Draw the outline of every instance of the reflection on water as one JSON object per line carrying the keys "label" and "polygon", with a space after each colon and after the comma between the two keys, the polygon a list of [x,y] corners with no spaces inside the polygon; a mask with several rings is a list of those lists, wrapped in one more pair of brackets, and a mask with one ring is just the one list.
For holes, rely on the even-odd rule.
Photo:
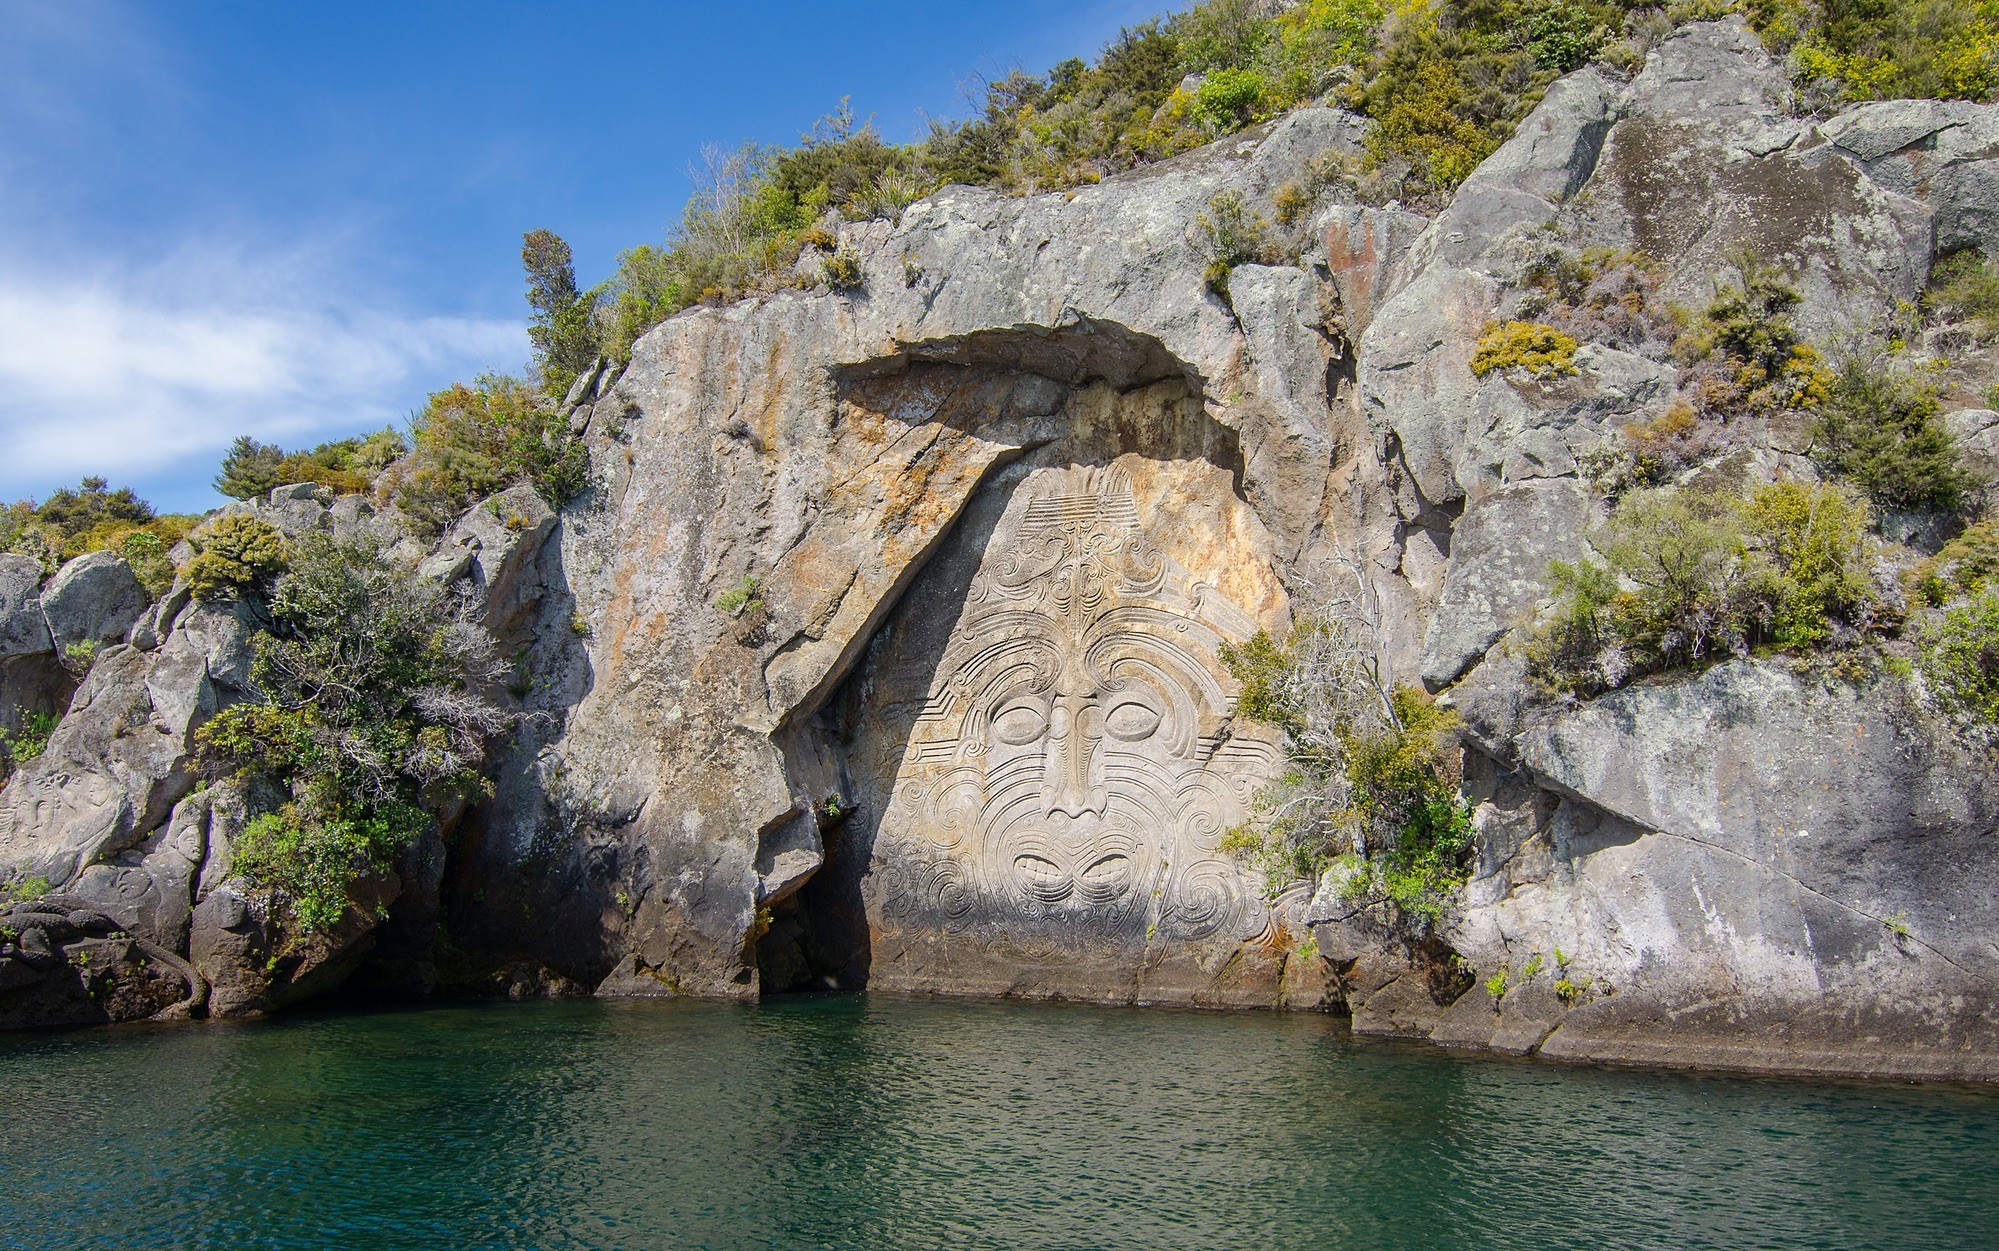
{"label": "reflection on water", "polygon": [[1008,1247],[1949,1248],[1999,1245],[1999,1092],[1679,1076],[1516,1063],[1350,1040],[1341,1021],[1311,1015],[1236,1015],[849,998],[794,999],[758,1007],[641,1003],[498,1004],[294,1018],[267,1024],[113,1030],[0,1039],[0,1245],[11,1247]]}

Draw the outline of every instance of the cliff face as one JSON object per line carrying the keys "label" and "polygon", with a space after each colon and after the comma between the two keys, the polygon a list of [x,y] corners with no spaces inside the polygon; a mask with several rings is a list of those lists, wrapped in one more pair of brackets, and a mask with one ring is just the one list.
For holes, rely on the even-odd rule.
{"label": "cliff face", "polygon": [[[1571,74],[1438,216],[1335,202],[1288,226],[1297,265],[1239,264],[1212,290],[1197,223],[1229,192],[1258,207],[1359,150],[1357,119],[1317,107],[1187,156],[1071,194],[1018,198],[948,187],[889,222],[845,226],[859,285],[688,311],[645,335],[623,372],[587,374],[569,399],[592,447],[598,485],[559,517],[503,528],[469,514],[424,569],[481,588],[490,626],[523,655],[525,721],[482,803],[385,884],[394,920],[303,940],[226,870],[232,795],[186,792],[186,727],[238,689],[242,623],[215,609],[160,608],[97,662],[49,751],[8,786],[0,858],[48,874],[75,930],[184,952],[226,1010],[272,1007],[356,965],[385,985],[422,988],[435,976],[426,934],[441,920],[460,963],[497,990],[742,996],[812,985],[1222,1005],[1345,1004],[1359,1029],[1563,1056],[1817,1070],[1989,1076],[1999,1072],[1995,769],[1887,678],[1854,684],[1751,658],[1581,701],[1534,697],[1508,637],[1548,602],[1548,562],[1577,557],[1601,501],[1585,469],[1677,384],[1661,355],[1585,345],[1574,376],[1539,385],[1469,368],[1485,323],[1511,314],[1543,244],[1639,251],[1659,262],[1665,296],[1699,303],[1730,251],[1746,245],[1799,278],[1801,327],[1821,335],[1916,296],[1941,250],[1999,243],[1999,109],[1923,102],[1864,106],[1817,124],[1783,114],[1784,78],[1739,23],[1683,27],[1629,84]],[[1480,833],[1466,898],[1426,934],[1302,887],[1277,895],[1220,845],[1286,763],[1280,737],[1241,715],[1224,647],[1368,604],[1393,678],[1437,690],[1467,718],[1465,781]],[[1813,478],[1795,429],[1757,430],[1745,473]],[[306,526],[385,524],[298,492],[260,508]],[[1497,1001],[1461,970],[1514,979]],[[0,981],[48,991],[4,956]]]}

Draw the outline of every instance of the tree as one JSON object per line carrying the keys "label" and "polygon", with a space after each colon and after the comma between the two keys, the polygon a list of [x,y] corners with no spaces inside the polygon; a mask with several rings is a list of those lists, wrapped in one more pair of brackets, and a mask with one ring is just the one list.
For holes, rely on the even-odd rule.
{"label": "tree", "polygon": [[1814,454],[1827,469],[1853,483],[1877,503],[1890,508],[1954,511],[1984,482],[1981,476],[1963,465],[1955,442],[1943,420],[1935,383],[1874,354],[1861,353],[1843,360],[1835,389],[1814,430]]}
{"label": "tree", "polygon": [[523,234],[522,260],[528,283],[527,299],[534,312],[530,332],[544,385],[554,394],[565,393],[574,379],[596,359],[597,347],[593,324],[595,293],[577,291],[572,249],[560,236],[544,228]]}
{"label": "tree", "polygon": [[277,444],[263,444],[246,435],[237,437],[223,460],[220,471],[212,482],[217,492],[235,499],[250,499],[263,496],[279,485],[279,466],[285,454]]}

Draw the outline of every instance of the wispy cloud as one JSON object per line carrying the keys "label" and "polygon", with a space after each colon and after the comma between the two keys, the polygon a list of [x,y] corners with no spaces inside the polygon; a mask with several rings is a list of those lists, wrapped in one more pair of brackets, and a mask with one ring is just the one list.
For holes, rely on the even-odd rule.
{"label": "wispy cloud", "polygon": [[129,482],[168,508],[202,508],[215,499],[206,485],[221,451],[237,433],[296,446],[398,422],[433,388],[490,368],[518,368],[529,352],[523,324],[485,317],[440,315],[439,303],[367,284],[383,268],[376,208],[359,201],[271,221],[227,184],[173,177],[175,154],[199,160],[205,152],[200,85],[146,8],[115,0],[81,0],[53,5],[0,0],[0,301],[0,502],[46,492],[90,472]]}
{"label": "wispy cloud", "polygon": [[194,461],[210,462],[237,433],[299,444],[398,421],[432,388],[449,379],[524,361],[528,348],[523,324],[498,319],[406,315],[361,298],[338,295],[286,257],[241,263],[231,255],[190,251],[147,270],[51,271],[0,262],[0,442],[10,453],[0,461],[0,498],[36,493],[85,473],[155,480],[185,466],[195,498],[204,493]]}

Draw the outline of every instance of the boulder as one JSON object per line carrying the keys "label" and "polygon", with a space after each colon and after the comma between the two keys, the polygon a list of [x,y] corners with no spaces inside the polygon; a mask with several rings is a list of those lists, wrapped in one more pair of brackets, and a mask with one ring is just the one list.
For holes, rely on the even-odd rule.
{"label": "boulder", "polygon": [[38,593],[44,575],[40,563],[31,557],[10,553],[0,553],[0,661],[52,652],[54,648],[47,619],[43,614]]}
{"label": "boulder", "polygon": [[1989,254],[1999,249],[1999,115],[1991,106],[1965,101],[1895,100],[1858,105],[1823,123],[1819,133],[1835,152],[1861,164],[1872,181],[1894,193],[1922,201],[1934,211],[1936,251],[1940,254],[1975,246]]}
{"label": "boulder", "polygon": [[1433,690],[1454,682],[1508,630],[1529,620],[1546,592],[1549,566],[1554,560],[1578,561],[1588,549],[1584,537],[1593,511],[1588,489],[1573,476],[1512,484],[1470,503],[1453,533],[1449,571],[1424,641],[1420,677]]}
{"label": "boulder", "polygon": [[56,649],[65,652],[80,645],[101,644],[122,640],[148,604],[148,597],[125,560],[108,550],[86,553],[66,563],[52,578],[41,596],[41,607]]}

